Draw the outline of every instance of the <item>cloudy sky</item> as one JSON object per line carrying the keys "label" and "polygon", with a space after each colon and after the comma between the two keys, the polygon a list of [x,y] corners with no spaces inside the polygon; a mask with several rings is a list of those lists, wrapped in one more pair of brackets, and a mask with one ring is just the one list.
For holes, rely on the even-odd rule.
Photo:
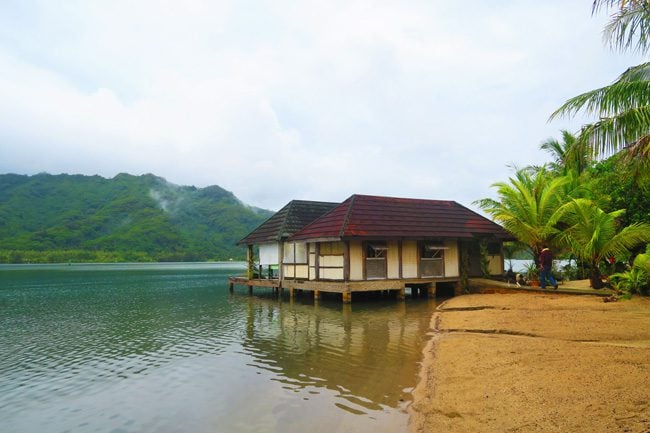
{"label": "cloudy sky", "polygon": [[493,194],[490,184],[510,176],[508,164],[526,165],[549,160],[538,144],[549,137],[559,137],[559,129],[577,130],[585,119],[546,122],[550,113],[571,96],[609,83],[640,58],[614,53],[603,44],[601,33],[607,14],[591,17],[591,0],[396,1],[174,0],[49,1],[1,0],[0,5],[0,173],[78,173],[111,177],[123,171],[134,174],[155,173],[173,183],[200,187],[217,184],[233,192],[245,203],[276,210],[293,198],[340,201],[355,193],[455,200],[466,205]]}

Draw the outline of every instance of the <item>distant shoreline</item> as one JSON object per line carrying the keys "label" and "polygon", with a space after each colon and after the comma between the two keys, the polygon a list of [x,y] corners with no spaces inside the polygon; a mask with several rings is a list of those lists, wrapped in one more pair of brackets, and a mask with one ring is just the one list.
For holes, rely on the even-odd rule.
{"label": "distant shoreline", "polygon": [[57,268],[80,267],[104,267],[108,268],[115,267],[179,267],[206,266],[217,266],[221,267],[228,266],[245,269],[246,265],[246,261],[198,261],[196,262],[78,262],[56,263],[0,263],[0,270],[28,268],[32,269],[43,268]]}

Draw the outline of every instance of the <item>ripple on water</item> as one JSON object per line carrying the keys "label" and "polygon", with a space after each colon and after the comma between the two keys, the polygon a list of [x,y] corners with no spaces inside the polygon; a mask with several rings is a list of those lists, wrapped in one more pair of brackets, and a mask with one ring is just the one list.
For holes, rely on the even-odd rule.
{"label": "ripple on water", "polygon": [[[353,431],[391,431],[395,424],[387,415],[401,411],[417,376],[417,366],[431,309],[423,304],[376,304],[345,306],[323,302],[319,305],[284,302],[264,297],[228,296],[222,278],[206,272],[174,274],[124,270],[105,272],[98,269],[48,275],[21,275],[5,285],[6,275],[0,274],[0,302],[3,307],[0,326],[11,331],[0,334],[0,431],[35,431],[80,431],[151,432],[155,431],[230,432],[253,431],[337,431],[343,424]],[[368,420],[381,422],[382,428],[367,428]]]}
{"label": "ripple on water", "polygon": [[[196,278],[157,277],[148,273],[131,278],[116,274],[71,275],[30,275],[21,274],[6,284],[8,279],[3,273],[0,300],[4,306],[0,324],[5,331],[0,338],[0,410],[20,411],[30,406],[31,402],[44,402],[68,396],[83,395],[103,383],[144,375],[175,359],[203,355],[218,355],[235,341],[233,334],[237,321],[228,314],[228,304],[209,302],[206,290],[192,291]],[[202,275],[197,286],[205,288],[206,278]],[[189,293],[194,299],[178,301]],[[147,281],[156,281],[155,286],[146,286]],[[25,398],[16,398],[15,392],[20,392]],[[204,313],[197,317],[196,308]]]}

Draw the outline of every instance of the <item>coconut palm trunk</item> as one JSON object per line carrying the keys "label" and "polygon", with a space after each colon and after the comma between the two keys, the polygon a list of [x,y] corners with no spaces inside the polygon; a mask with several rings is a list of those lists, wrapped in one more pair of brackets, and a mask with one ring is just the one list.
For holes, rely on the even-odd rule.
{"label": "coconut palm trunk", "polygon": [[602,280],[602,275],[599,268],[598,264],[593,260],[591,264],[590,281],[590,286],[594,289],[601,289],[605,286]]}

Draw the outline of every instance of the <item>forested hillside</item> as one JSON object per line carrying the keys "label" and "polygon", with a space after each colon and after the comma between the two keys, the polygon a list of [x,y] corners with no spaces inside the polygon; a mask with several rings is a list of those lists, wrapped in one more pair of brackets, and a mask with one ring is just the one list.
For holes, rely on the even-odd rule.
{"label": "forested hillside", "polygon": [[234,244],[273,213],[244,205],[232,193],[217,186],[202,188],[175,185],[151,174],[140,176],[120,174],[111,179],[98,176],[40,174],[32,176],[6,174],[0,176],[0,262],[127,261],[186,261],[244,259],[245,249]]}

